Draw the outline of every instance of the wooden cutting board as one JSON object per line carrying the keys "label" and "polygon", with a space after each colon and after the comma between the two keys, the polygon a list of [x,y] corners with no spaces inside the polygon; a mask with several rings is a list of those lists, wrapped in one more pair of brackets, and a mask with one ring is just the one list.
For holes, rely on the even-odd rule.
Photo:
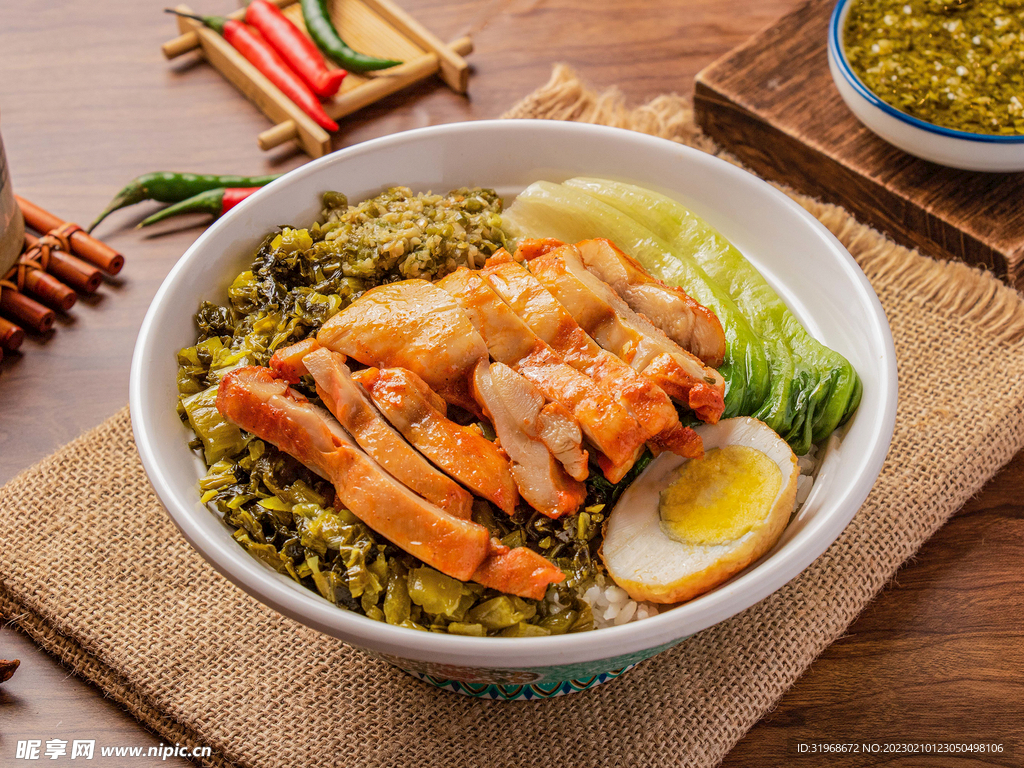
{"label": "wooden cutting board", "polygon": [[939,257],[951,257],[987,267],[1016,288],[1024,290],[1024,173],[994,174],[953,170],[912,157],[875,136],[852,115],[836,90],[827,65],[827,28],[834,0],[812,0],[700,72],[696,77],[695,106],[697,121],[705,131],[759,174],[788,184],[804,192],[842,206],[903,243]]}

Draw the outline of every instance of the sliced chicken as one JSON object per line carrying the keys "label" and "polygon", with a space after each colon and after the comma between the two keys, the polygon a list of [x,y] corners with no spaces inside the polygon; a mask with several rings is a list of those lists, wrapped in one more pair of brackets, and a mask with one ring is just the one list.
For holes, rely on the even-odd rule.
{"label": "sliced chicken", "polygon": [[625,474],[639,455],[646,436],[634,417],[609,391],[567,364],[522,321],[498,296],[479,272],[461,268],[437,283],[454,297],[484,340],[492,357],[516,370],[535,385],[546,398],[560,404],[570,412],[593,445],[610,460],[611,465]]}
{"label": "sliced chicken", "polygon": [[223,416],[240,427],[277,446],[333,483],[340,501],[371,528],[404,550],[453,578],[469,580],[491,552],[490,538],[486,528],[470,521],[456,517],[416,495],[386,472],[375,461],[365,454],[327,413],[313,405],[265,368],[246,367],[230,372],[218,387],[217,408]]}
{"label": "sliced chicken", "polygon": [[576,246],[567,245],[527,262],[529,269],[569,312],[580,326],[599,344],[631,365],[636,371],[662,388],[675,400],[693,411],[703,422],[716,423],[724,410],[724,381],[720,374],[680,347],[641,315],[635,314],[609,286],[587,270]]}
{"label": "sliced chicken", "polygon": [[472,496],[456,482],[433,466],[393,428],[384,419],[370,401],[365,391],[354,381],[342,355],[323,347],[302,358],[301,362],[316,383],[317,392],[326,407],[355,439],[362,449],[396,479],[424,498],[457,517],[469,519],[472,513]]}
{"label": "sliced chicken", "polygon": [[425,280],[409,280],[380,286],[369,291],[325,323],[317,335],[317,341],[320,345],[349,356],[368,366],[381,367],[403,367],[414,372],[447,401],[479,414],[479,408],[468,391],[471,373],[478,359],[487,357],[487,347],[457,303],[446,293]]}
{"label": "sliced chicken", "polygon": [[517,259],[522,260],[530,260],[544,255],[549,252],[565,245],[563,241],[552,238],[544,238],[540,239],[524,239],[519,242],[516,252]]}
{"label": "sliced chicken", "polygon": [[[518,461],[520,469],[512,474],[523,498],[533,506],[536,499],[545,513],[562,514],[568,507],[566,501],[552,502],[563,491],[559,474],[545,472],[551,457],[543,443],[538,444],[548,453],[543,457],[533,452],[520,452],[518,460],[509,447],[531,439],[524,429],[539,433],[540,427],[534,429],[531,415],[520,412],[512,403],[504,404],[497,389],[487,388],[491,401],[481,400],[472,380],[478,362],[489,360],[486,344],[463,311],[447,292],[424,280],[409,280],[375,288],[329,320],[318,334],[317,341],[325,347],[347,354],[364,364],[380,368],[401,367],[414,372],[447,401],[482,416],[491,413],[509,413],[508,418],[492,422],[499,441],[514,463]],[[534,457],[538,462],[536,471],[527,470],[526,466]],[[545,475],[550,478],[549,487],[542,487]],[[525,490],[520,481],[531,483]]]}
{"label": "sliced chicken", "polygon": [[538,553],[525,547],[510,549],[496,540],[492,540],[492,551],[473,575],[473,580],[488,587],[507,593],[539,600],[543,598],[549,585],[562,582],[566,575],[556,566]]}
{"label": "sliced chicken", "polygon": [[649,380],[642,377],[621,359],[600,347],[576,322],[571,315],[532,274],[502,249],[488,260],[482,273],[494,290],[528,326],[568,364],[608,388],[628,407],[649,437],[678,425],[678,414],[666,392]]}
{"label": "sliced chicken", "polygon": [[[274,353],[269,362],[269,366],[277,376],[292,384],[298,383],[301,377],[309,373],[302,362],[302,358],[321,347],[315,338],[311,337],[304,340],[278,350]],[[344,357],[340,362],[345,362]]]}
{"label": "sliced chicken", "polygon": [[474,369],[472,381],[474,393],[494,426],[502,448],[511,460],[511,470],[522,497],[533,507],[547,516],[554,518],[573,513],[580,507],[586,495],[584,484],[570,477],[541,440],[530,435],[524,428],[524,424],[514,403],[506,402],[492,375],[492,370],[502,363],[489,364],[486,359],[481,359]]}
{"label": "sliced chicken", "polygon": [[586,268],[615,291],[635,312],[640,313],[680,346],[715,369],[723,364],[726,348],[726,341],[722,325],[714,312],[696,301],[680,288],[669,286],[653,277],[637,262],[606,239],[595,239],[576,243]]}
{"label": "sliced chicken", "polygon": [[491,368],[491,377],[497,392],[511,413],[515,415],[527,435],[541,441],[574,479],[582,481],[589,477],[588,452],[581,448],[582,436],[580,427],[559,403],[547,403],[534,385],[522,376],[504,364],[493,364]]}
{"label": "sliced chicken", "polygon": [[691,428],[678,423],[676,426],[653,437],[649,444],[655,454],[665,450],[687,458],[703,458],[704,454],[702,438]]}
{"label": "sliced chicken", "polygon": [[243,367],[229,373],[218,386],[217,409],[225,418],[281,449],[333,483],[339,500],[368,526],[405,551],[447,575],[463,581],[470,580],[523,597],[541,599],[548,585],[563,581],[565,576],[558,568],[533,551],[523,548],[511,549],[490,538],[486,527],[454,516],[418,496],[386,473],[376,462],[359,449],[332,416],[310,403],[267,368]]}
{"label": "sliced chicken", "polygon": [[353,378],[369,391],[374,403],[395,429],[436,465],[476,494],[491,501],[509,515],[513,513],[519,498],[508,459],[502,450],[472,427],[464,427],[446,418],[433,401],[436,397],[422,379],[410,371],[400,368],[369,368],[354,374]]}

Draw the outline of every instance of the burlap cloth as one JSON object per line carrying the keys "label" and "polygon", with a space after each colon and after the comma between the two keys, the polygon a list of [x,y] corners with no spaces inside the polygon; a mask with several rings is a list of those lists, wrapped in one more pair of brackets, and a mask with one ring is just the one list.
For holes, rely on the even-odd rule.
{"label": "burlap cloth", "polygon": [[[186,544],[155,497],[138,460],[126,409],[0,489],[0,610],[77,673],[92,681],[171,743],[212,746],[211,766],[288,766],[670,766],[715,764],[852,621],[909,556],[1024,445],[1024,302],[993,277],[963,265],[940,263],[895,245],[839,209],[796,197],[849,247],[877,290],[893,329],[899,366],[900,399],[894,441],[884,469],[868,500],[842,536],[801,576],[760,604],[591,691],[538,703],[489,702],[440,691],[275,613],[221,578]],[[507,116],[585,120],[629,127],[715,150],[695,129],[688,104],[676,97],[662,97],[637,110],[626,110],[618,93],[593,94],[562,67],[548,84],[516,106]]]}

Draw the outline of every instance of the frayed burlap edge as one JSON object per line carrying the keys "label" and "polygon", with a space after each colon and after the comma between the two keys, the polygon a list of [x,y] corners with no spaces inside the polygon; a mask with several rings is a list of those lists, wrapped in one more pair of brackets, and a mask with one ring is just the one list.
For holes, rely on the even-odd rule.
{"label": "frayed burlap edge", "polygon": [[[900,246],[881,233],[860,223],[841,207],[821,202],[781,185],[776,185],[823,223],[855,256],[868,277],[894,281],[897,287],[913,285],[919,292],[925,285],[931,288],[920,300],[964,316],[977,324],[1000,341],[1011,343],[1024,339],[1024,305],[1018,292],[1002,283],[990,272],[961,263],[926,258],[917,251]],[[737,165],[743,165],[727,152],[722,150],[695,125],[691,104],[679,95],[662,95],[639,107],[629,108],[622,93],[615,87],[599,93],[587,87],[568,66],[557,64],[548,83],[522,100],[502,117],[562,120],[600,124],[628,129],[672,140],[718,156]]]}

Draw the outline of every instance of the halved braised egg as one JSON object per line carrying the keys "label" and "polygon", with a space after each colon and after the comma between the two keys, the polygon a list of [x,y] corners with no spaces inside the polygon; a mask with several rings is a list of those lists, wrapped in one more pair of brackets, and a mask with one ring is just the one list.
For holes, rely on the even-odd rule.
{"label": "halved braised egg", "polygon": [[780,537],[794,509],[799,473],[797,459],[786,442],[765,424],[753,418],[738,417],[695,428],[704,441],[705,457],[691,460],[670,453],[661,453],[621,496],[607,521],[601,555],[611,578],[635,600],[662,603],[675,603],[691,599],[730,578],[768,551]]}

